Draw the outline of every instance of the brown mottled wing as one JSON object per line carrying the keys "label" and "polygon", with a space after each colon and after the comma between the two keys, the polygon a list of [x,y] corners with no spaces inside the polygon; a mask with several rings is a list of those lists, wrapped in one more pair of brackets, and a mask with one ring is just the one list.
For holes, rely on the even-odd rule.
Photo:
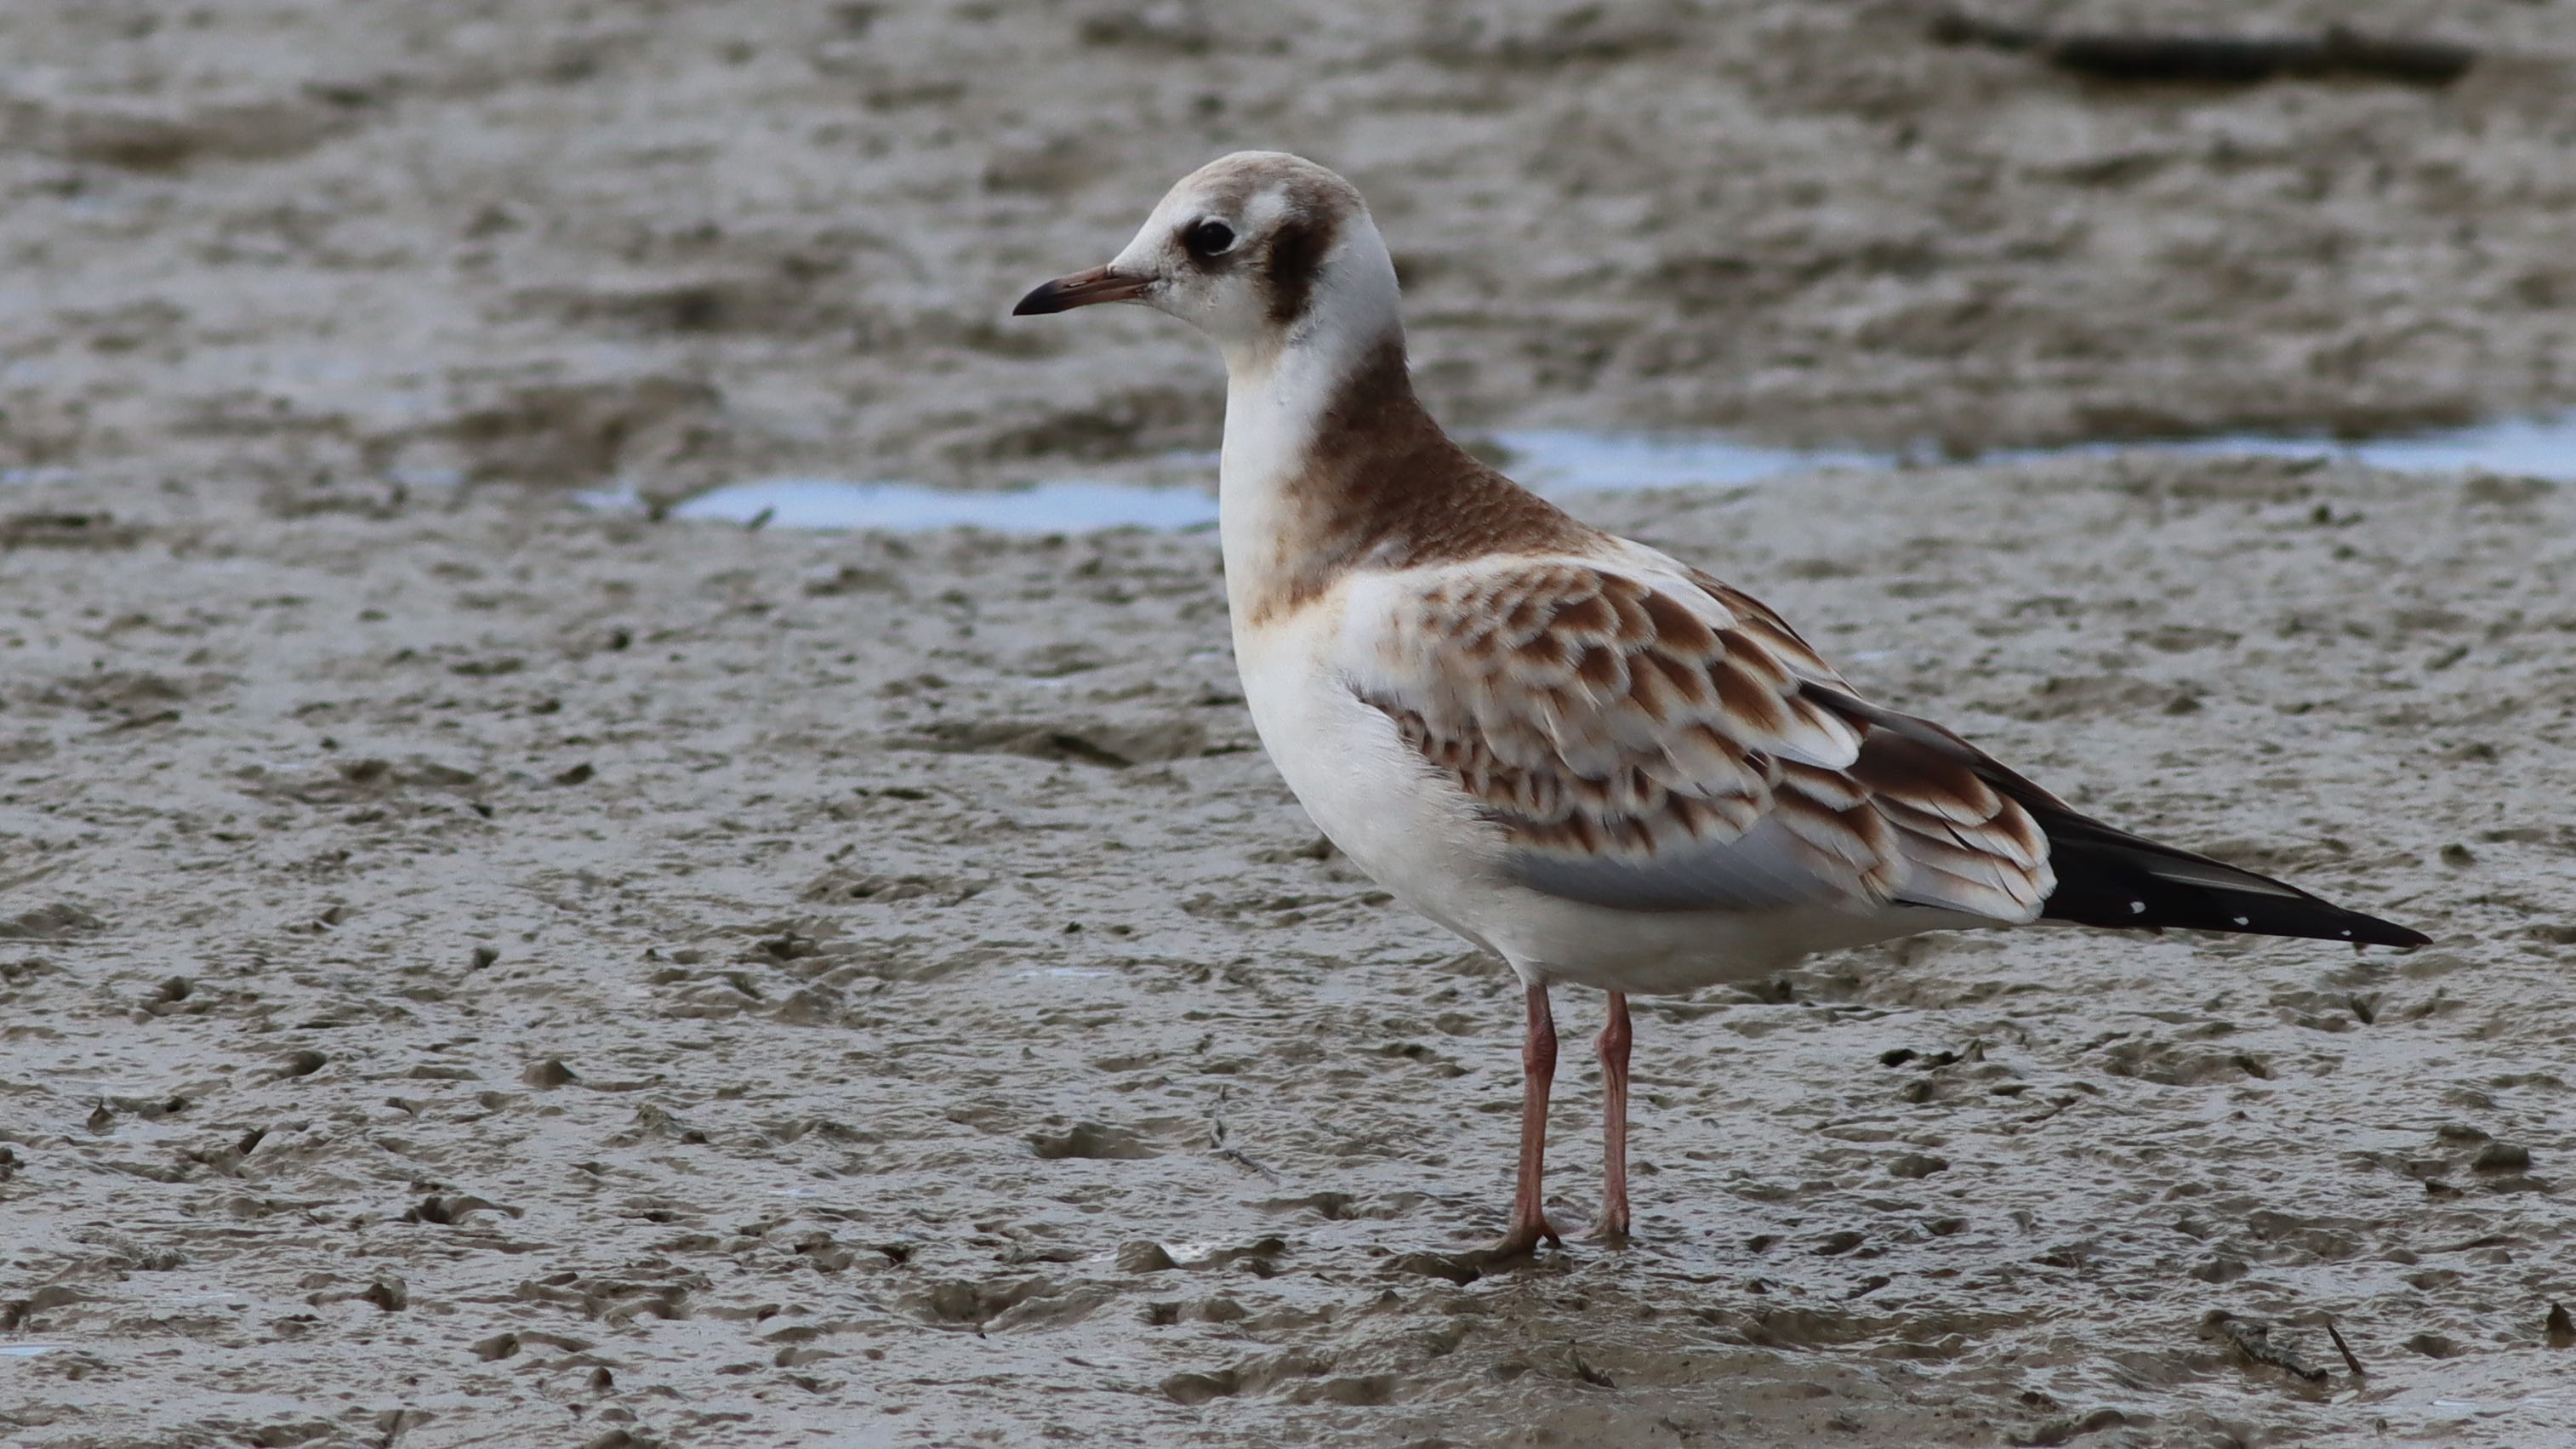
{"label": "brown mottled wing", "polygon": [[2295,886],[2128,832],[2079,814],[2059,799],[1937,724],[1867,703],[1833,686],[1811,681],[1804,689],[1810,700],[1870,728],[1870,740],[1901,739],[1912,749],[1966,771],[2019,805],[2045,835],[2055,887],[2048,892],[2041,918],[2094,926],[2160,930],[2168,927],[2406,947],[2430,944],[2422,933],[2321,899]]}
{"label": "brown mottled wing", "polygon": [[1920,741],[1829,706],[1850,690],[1772,611],[1710,578],[1656,583],[1586,564],[1532,562],[1462,566],[1403,596],[1355,688],[1393,720],[1405,741],[1503,831],[1511,875],[1535,890],[1596,904],[1634,910],[1778,910],[1819,905],[1864,911],[1900,901],[2000,920],[2030,920],[2052,886],[2045,839],[2028,814],[1965,765]]}

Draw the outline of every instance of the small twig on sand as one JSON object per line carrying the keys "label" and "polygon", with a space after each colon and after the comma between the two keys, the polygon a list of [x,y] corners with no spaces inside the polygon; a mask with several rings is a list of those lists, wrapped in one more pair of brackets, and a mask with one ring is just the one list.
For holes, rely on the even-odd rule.
{"label": "small twig on sand", "polygon": [[1228,1160],[1258,1173],[1274,1184],[1281,1182],[1279,1175],[1271,1169],[1235,1149],[1229,1148],[1217,1148],[1217,1154]]}
{"label": "small twig on sand", "polygon": [[2272,1343],[2269,1338],[2270,1326],[2264,1323],[2240,1318],[2223,1310],[2212,1310],[2203,1320],[2205,1331],[2227,1339],[2247,1360],[2277,1368],[2309,1383],[2321,1383],[2329,1378],[2328,1371],[2307,1362],[2292,1351]]}
{"label": "small twig on sand", "polygon": [[2338,1328],[2330,1316],[2324,1321],[2327,1332],[2351,1373],[2357,1378],[2367,1376],[2367,1371],[2359,1362],[2340,1333]]}
{"label": "small twig on sand", "polygon": [[[1211,1112],[1210,1123],[1210,1148],[1219,1156],[1258,1173],[1277,1186],[1282,1180],[1277,1173],[1227,1144],[1228,1129],[1223,1116]],[[1221,1107],[1226,1098],[1227,1089],[1220,1085],[1218,1101]]]}

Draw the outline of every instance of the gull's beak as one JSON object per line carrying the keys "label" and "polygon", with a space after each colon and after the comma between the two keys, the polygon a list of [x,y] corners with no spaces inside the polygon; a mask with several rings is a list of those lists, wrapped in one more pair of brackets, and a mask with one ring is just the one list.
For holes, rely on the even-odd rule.
{"label": "gull's beak", "polygon": [[1093,304],[1135,300],[1142,296],[1155,279],[1102,266],[1051,280],[1030,291],[1013,309],[1013,316],[1054,314]]}

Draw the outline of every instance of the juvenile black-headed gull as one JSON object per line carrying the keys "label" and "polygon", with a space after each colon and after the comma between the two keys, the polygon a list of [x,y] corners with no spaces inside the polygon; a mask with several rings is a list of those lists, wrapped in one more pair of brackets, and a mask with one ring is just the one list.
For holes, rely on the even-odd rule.
{"label": "juvenile black-headed gull", "polygon": [[2427,938],[2280,883],[2086,818],[1942,726],[1868,703],[1770,609],[1689,564],[1578,522],[1458,448],[1418,402],[1409,382],[1395,270],[1360,194],[1336,173],[1286,153],[1242,152],[1211,163],[1174,186],[1112,263],[1040,285],[1014,308],[1019,316],[1134,301],[1191,322],[1220,346],[1229,376],[1220,479],[1221,541],[1236,652],[1249,708],[1269,755],[1325,836],[1406,905],[1503,958],[1526,986],[1525,1090],[1515,1199],[1496,1257],[1558,1238],[1542,1207],[1545,1112],[1557,1052],[1547,987],[1560,981],[1606,991],[1609,1019],[1597,1043],[1605,1084],[1605,1187],[1595,1234],[1616,1242],[1628,1232],[1624,1155],[1630,993],[1673,993],[1763,975],[1809,954],[1935,930],[2061,921],[2102,927],[2169,927],[2409,947]]}

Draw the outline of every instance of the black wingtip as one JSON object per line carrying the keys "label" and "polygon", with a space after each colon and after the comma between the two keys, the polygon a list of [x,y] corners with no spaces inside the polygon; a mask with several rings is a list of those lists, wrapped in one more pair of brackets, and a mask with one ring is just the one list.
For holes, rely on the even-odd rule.
{"label": "black wingtip", "polygon": [[2057,884],[2043,904],[2041,919],[2102,928],[2158,930],[2170,928],[2334,941],[2412,949],[2432,944],[2424,933],[2342,907],[2263,875],[2135,835],[2082,815],[2049,792],[2003,766],[1945,728],[1809,681],[1802,696],[1844,716],[1913,740],[1955,761],[2026,810],[2045,835]]}
{"label": "black wingtip", "polygon": [[2073,814],[2033,809],[2049,839],[2058,886],[2043,905],[2043,918],[2105,928],[2173,928],[2411,948],[2429,945],[2431,939],[2418,931],[2337,905],[2268,877],[2136,837]]}
{"label": "black wingtip", "polygon": [[2336,934],[2331,938],[2347,941],[2357,946],[2372,945],[2406,949],[2418,948],[2431,944],[2431,938],[2420,932],[2356,912],[2341,913],[2351,924],[2334,928]]}
{"label": "black wingtip", "polygon": [[2373,930],[2374,934],[2357,934],[2352,938],[2356,944],[2382,945],[2412,949],[2432,944],[2429,935],[2401,926],[2369,917],[2361,917],[2363,921]]}

